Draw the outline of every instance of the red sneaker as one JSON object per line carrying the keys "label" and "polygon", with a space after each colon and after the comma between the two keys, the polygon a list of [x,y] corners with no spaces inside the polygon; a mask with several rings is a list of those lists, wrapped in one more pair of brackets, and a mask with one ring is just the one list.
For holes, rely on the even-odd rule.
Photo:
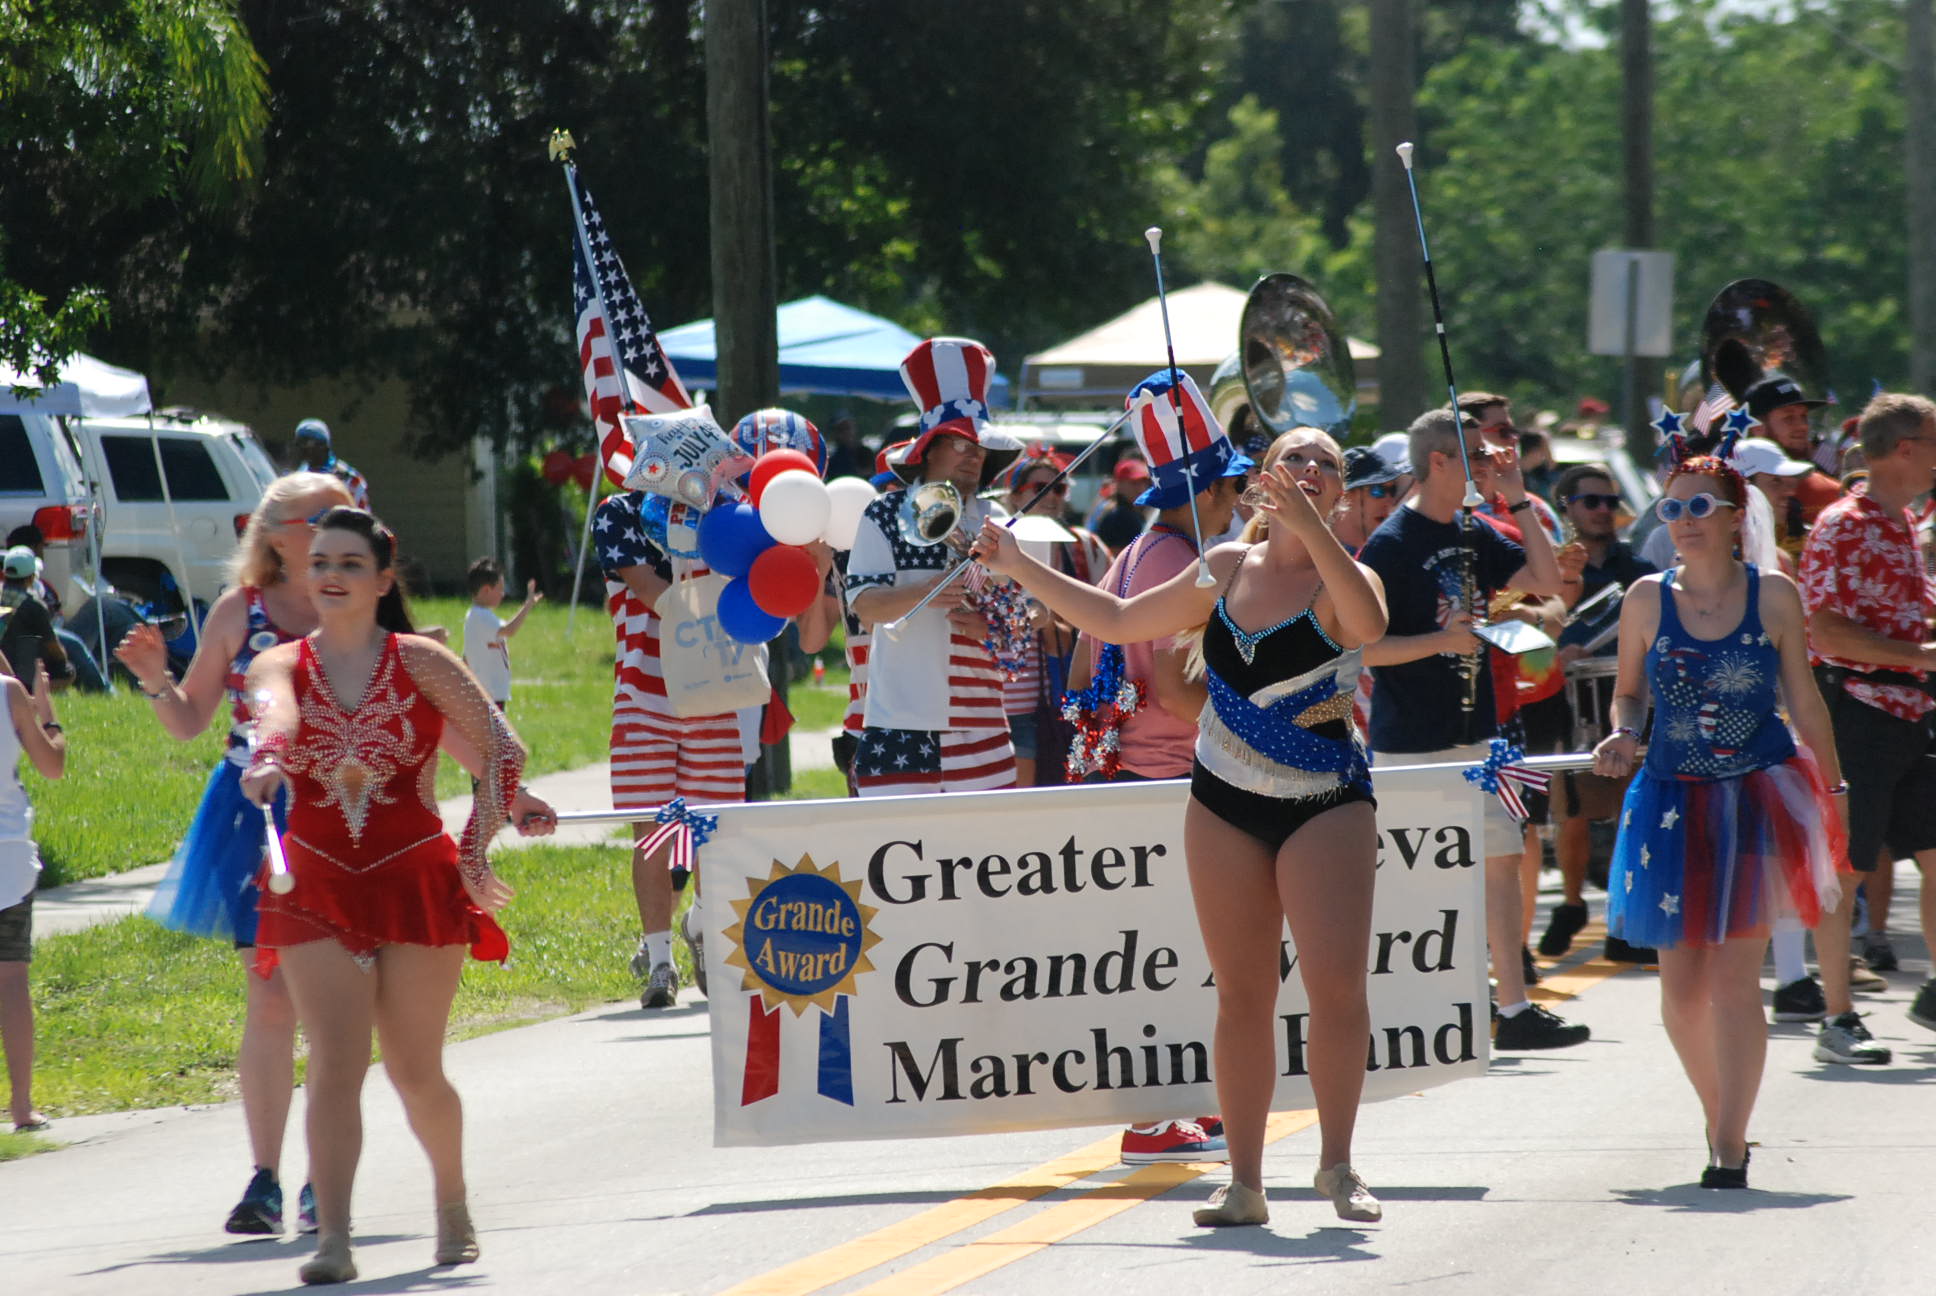
{"label": "red sneaker", "polygon": [[1147,1164],[1165,1162],[1220,1162],[1228,1160],[1227,1148],[1223,1137],[1209,1135],[1197,1122],[1190,1120],[1174,1120],[1153,1125],[1128,1127],[1122,1134],[1120,1160],[1127,1164]]}

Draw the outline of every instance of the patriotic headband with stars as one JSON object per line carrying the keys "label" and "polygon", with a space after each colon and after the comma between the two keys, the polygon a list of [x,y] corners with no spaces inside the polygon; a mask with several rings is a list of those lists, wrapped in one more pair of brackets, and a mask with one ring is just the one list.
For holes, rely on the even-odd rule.
{"label": "patriotic headband with stars", "polygon": [[1713,450],[1695,449],[1682,429],[1687,416],[1666,410],[1649,425],[1657,432],[1671,467],[1676,467],[1697,454],[1713,454],[1724,460],[1731,460],[1737,442],[1751,429],[1760,425],[1760,421],[1743,409],[1736,407],[1722,419],[1721,439]]}

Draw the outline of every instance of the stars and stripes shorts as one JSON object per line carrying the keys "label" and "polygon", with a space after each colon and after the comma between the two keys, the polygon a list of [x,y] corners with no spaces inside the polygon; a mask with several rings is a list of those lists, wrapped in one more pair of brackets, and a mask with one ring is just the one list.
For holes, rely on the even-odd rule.
{"label": "stars and stripes shorts", "polygon": [[745,767],[737,717],[731,713],[685,718],[634,711],[615,715],[610,738],[612,796],[615,808],[656,809],[678,796],[695,803],[743,801],[745,794]]}
{"label": "stars and stripes shorts", "polygon": [[932,731],[868,727],[861,731],[852,776],[860,797],[871,797],[1001,789],[1014,786],[1016,775],[1014,751],[1007,729],[990,728]]}

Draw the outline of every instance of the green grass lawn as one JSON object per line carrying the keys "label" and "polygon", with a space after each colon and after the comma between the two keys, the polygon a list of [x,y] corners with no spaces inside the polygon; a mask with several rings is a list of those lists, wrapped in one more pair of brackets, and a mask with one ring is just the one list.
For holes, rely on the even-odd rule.
{"label": "green grass lawn", "polygon": [[[236,1096],[234,1069],[244,1004],[243,974],[237,954],[219,943],[182,936],[135,916],[72,934],[50,936],[37,943],[31,972],[39,1040],[34,1096],[50,1117],[223,1100]],[[452,1017],[452,1038],[459,1039],[576,1012],[600,1003],[634,1001],[639,988],[625,966],[638,937],[625,848],[536,846],[497,855],[495,865],[520,894],[501,917],[512,943],[509,965],[468,964]],[[675,941],[675,957],[688,984],[691,972],[683,942]]]}
{"label": "green grass lawn", "polygon": [[[226,707],[203,735],[186,744],[169,739],[138,692],[123,687],[113,697],[65,693],[56,702],[71,746],[67,777],[47,782],[22,763],[22,776],[36,810],[35,832],[44,864],[43,887],[104,876],[169,858],[185,830],[227,737]],[[573,635],[565,636],[566,608],[541,603],[511,642],[514,684],[509,716],[530,754],[527,777],[604,761],[609,749],[613,637],[610,623],[597,608],[581,608]],[[829,662],[825,684],[798,683],[789,690],[789,703],[802,729],[823,730],[837,726],[846,706],[847,673],[835,642],[821,657]],[[461,627],[467,599],[417,599],[412,606],[419,626],[444,625],[453,632],[453,650],[461,651]],[[439,768],[437,789],[440,798],[469,792],[469,775],[448,759]],[[844,795],[837,780],[815,795]]]}
{"label": "green grass lawn", "polygon": [[[56,702],[70,745],[67,777],[49,783],[22,762],[22,777],[36,810],[35,834],[44,863],[43,887],[108,875],[169,858],[187,827],[211,770],[226,745],[226,706],[204,734],[187,744],[172,740],[153,717],[151,705],[131,688],[109,696],[64,693]],[[509,717],[530,751],[528,776],[572,768],[605,759],[609,746],[613,638],[610,624],[597,608],[581,608],[573,636],[565,636],[566,610],[545,603],[536,608],[512,643],[514,690]],[[419,599],[414,606],[419,625],[444,624],[459,636],[466,599]],[[444,761],[439,771],[439,796],[469,792],[469,778],[454,762]]]}

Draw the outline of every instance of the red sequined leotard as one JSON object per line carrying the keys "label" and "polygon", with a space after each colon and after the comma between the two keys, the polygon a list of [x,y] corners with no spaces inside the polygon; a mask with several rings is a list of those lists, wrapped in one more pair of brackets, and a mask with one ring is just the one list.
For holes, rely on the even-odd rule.
{"label": "red sequined leotard", "polygon": [[[414,679],[397,635],[387,637],[361,702],[347,710],[336,697],[308,639],[301,642],[291,680],[301,722],[281,758],[292,794],[284,847],[296,885],[283,896],[262,887],[258,944],[267,949],[332,938],[362,960],[392,942],[432,946],[467,944],[474,958],[502,960],[509,944],[497,922],[471,902],[460,873],[484,868],[480,812],[474,811],[461,848],[445,833],[434,795],[436,753],[446,719]],[[489,727],[487,774],[477,802],[505,812],[517,786],[523,756],[500,720]],[[442,663],[427,657],[422,665],[431,670]]]}

